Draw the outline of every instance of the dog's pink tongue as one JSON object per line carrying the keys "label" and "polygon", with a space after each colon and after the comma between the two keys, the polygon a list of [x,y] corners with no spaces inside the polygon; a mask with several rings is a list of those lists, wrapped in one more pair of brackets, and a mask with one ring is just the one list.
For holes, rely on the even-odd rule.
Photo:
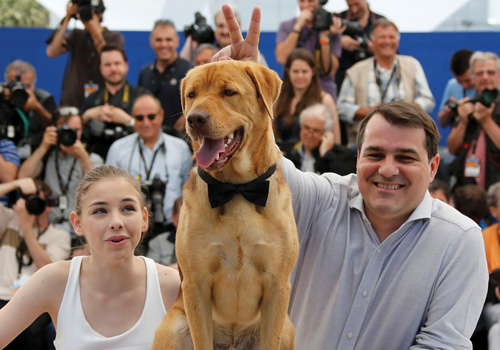
{"label": "dog's pink tongue", "polygon": [[210,166],[214,161],[217,155],[225,150],[224,139],[214,140],[206,137],[202,137],[201,145],[199,149],[195,154],[198,163],[201,167],[206,168]]}

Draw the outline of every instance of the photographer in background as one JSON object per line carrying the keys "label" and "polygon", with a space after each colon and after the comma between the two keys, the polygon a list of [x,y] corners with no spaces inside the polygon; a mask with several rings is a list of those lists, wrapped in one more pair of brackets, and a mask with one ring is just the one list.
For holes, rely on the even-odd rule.
{"label": "photographer in background", "polygon": [[452,188],[470,183],[477,184],[486,189],[492,184],[500,180],[500,99],[497,94],[500,81],[500,61],[496,53],[476,51],[470,58],[470,69],[478,95],[471,99],[466,97],[459,100],[457,109],[458,117],[452,128],[447,141],[449,152],[457,157],[450,166],[450,171],[452,178]]}
{"label": "photographer in background", "polygon": [[414,57],[397,54],[400,37],[399,31],[394,23],[382,17],[373,24],[371,31],[371,40],[373,44],[374,56],[357,63],[347,70],[345,79],[342,84],[337,103],[338,112],[341,119],[347,122],[347,147],[356,147],[359,128],[362,120],[374,109],[380,104],[393,101],[405,101],[419,105],[425,112],[429,113],[434,109],[435,101],[429,86],[421,64]]}
{"label": "photographer in background", "polygon": [[[165,231],[164,226],[171,221],[172,210],[175,199],[181,194],[183,186],[187,180],[192,165],[191,158],[191,152],[186,142],[180,138],[174,137],[162,132],[162,124],[164,116],[160,101],[152,95],[146,94],[138,97],[133,106],[132,115],[136,120],[135,127],[136,133],[124,137],[114,142],[110,148],[107,156],[106,163],[119,167],[126,170],[139,179],[148,187],[148,205],[152,206],[150,211],[154,224],[151,238],[157,233]],[[141,243],[147,247],[147,241]]]}
{"label": "photographer in background", "polygon": [[[0,308],[3,308],[12,297],[16,290],[25,282],[39,269],[45,265],[55,261],[67,259],[70,254],[70,236],[68,232],[56,228],[49,223],[48,216],[51,209],[45,202],[51,193],[47,185],[40,181],[35,182],[32,178],[23,178],[6,183],[0,184],[0,195],[4,195],[19,188],[24,195],[15,204],[13,209],[7,208],[0,203]],[[35,350],[46,349],[45,328],[50,321],[49,314],[43,314],[11,343],[4,349],[11,350]],[[37,193],[35,196],[26,196]]]}
{"label": "photographer in background", "polygon": [[473,98],[476,94],[473,78],[470,73],[469,64],[473,51],[464,49],[456,52],[453,55],[450,62],[450,67],[453,77],[448,81],[442,98],[438,115],[438,120],[441,127],[448,127],[457,116],[457,100],[467,97]]}
{"label": "photographer in background", "polygon": [[341,87],[345,74],[346,70],[357,62],[369,57],[373,56],[373,46],[370,40],[370,31],[373,24],[377,19],[384,17],[371,11],[366,0],[345,0],[349,9],[335,15],[343,20],[350,22],[343,34],[341,39],[342,51],[339,61],[339,68],[335,76],[335,80],[338,87]]}
{"label": "photographer in background", "polygon": [[49,217],[51,223],[59,224],[69,232],[72,232],[72,226],[69,221],[69,214],[76,208],[75,195],[77,186],[83,178],[84,174],[95,167],[103,164],[102,158],[96,154],[87,152],[81,141],[82,129],[82,121],[78,109],[74,107],[59,107],[55,115],[56,126],[49,126],[45,130],[41,144],[26,161],[24,161],[19,170],[19,177],[41,178],[49,187],[58,200],[58,207],[53,208]]}
{"label": "photographer in background", "polygon": [[[13,103],[17,101],[4,101],[9,104],[10,113],[9,113],[12,124],[22,126],[12,138],[18,148],[20,158],[23,160],[30,156],[32,151],[40,145],[43,134],[43,129],[52,123],[52,115],[57,107],[53,97],[49,92],[35,87],[37,77],[35,68],[30,63],[20,60],[15,60],[8,65],[5,71],[6,88],[4,94],[8,95],[8,100],[10,100],[11,94],[11,90],[16,90],[15,94],[25,94],[25,102],[17,109]],[[18,114],[23,113],[26,121],[23,123],[23,117]],[[22,124],[27,122],[27,125]]]}
{"label": "photographer in background", "polygon": [[[231,42],[228,28],[221,9],[214,13],[215,32],[207,23],[206,18],[202,16],[199,12],[195,13],[195,23],[185,28],[184,33],[186,39],[185,43],[180,52],[180,57],[195,63],[197,66],[194,55],[198,52],[199,45],[208,43],[217,45],[218,50],[231,44]],[[237,21],[241,28],[241,17],[235,4],[229,4]],[[258,63],[268,67],[266,59],[259,51]]]}
{"label": "photographer in background", "polygon": [[136,120],[130,115],[134,101],[140,95],[147,91],[143,88],[135,85],[131,85],[126,79],[129,67],[126,55],[124,51],[116,46],[107,45],[102,48],[100,55],[100,63],[99,68],[104,80],[104,87],[98,91],[91,94],[84,102],[82,109],[82,119],[85,126],[85,139],[89,146],[89,151],[99,154],[104,160],[112,143],[118,139],[131,133]]}
{"label": "photographer in background", "polygon": [[[340,18],[333,16],[320,7],[320,0],[298,0],[299,7],[301,12],[299,17],[281,23],[276,38],[276,47],[275,54],[277,62],[283,66],[286,62],[288,57],[293,50],[298,47],[304,48],[311,52],[316,59],[316,67],[320,75],[320,79],[323,90],[331,95],[336,101],[337,97],[337,86],[335,83],[334,76],[339,66],[339,58],[341,54],[341,37],[340,33],[344,30]],[[322,6],[328,1],[322,0]]]}
{"label": "photographer in background", "polygon": [[154,96],[160,100],[162,108],[165,114],[163,122],[164,131],[174,134],[184,130],[186,121],[182,111],[180,92],[180,87],[181,81],[189,70],[193,68],[193,64],[180,56],[176,51],[179,45],[179,37],[173,22],[169,20],[156,20],[150,36],[150,44],[156,55],[155,61],[145,66],[140,70],[138,80],[138,85],[143,87],[150,91]]}
{"label": "photographer in background", "polygon": [[[63,79],[60,105],[81,107],[84,99],[104,84],[99,68],[99,53],[106,44],[111,44],[124,49],[124,39],[121,33],[109,31],[107,28],[100,26],[105,8],[102,0],[74,0],[68,2],[65,16],[60,25],[47,40],[48,46],[46,52],[49,57],[55,58],[66,52],[70,53]],[[77,18],[81,20],[86,30],[75,29],[66,33],[71,18]]]}

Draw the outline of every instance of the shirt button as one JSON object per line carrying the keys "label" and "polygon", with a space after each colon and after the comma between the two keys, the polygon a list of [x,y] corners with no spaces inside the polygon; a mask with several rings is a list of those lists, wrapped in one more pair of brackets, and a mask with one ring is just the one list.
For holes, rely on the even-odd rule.
{"label": "shirt button", "polygon": [[353,337],[353,334],[352,333],[348,333],[347,337],[350,339],[354,338]]}
{"label": "shirt button", "polygon": [[367,291],[363,291],[362,294],[365,298],[368,294]]}
{"label": "shirt button", "polygon": [[382,251],[382,250],[380,247],[377,251],[377,253],[381,253]]}

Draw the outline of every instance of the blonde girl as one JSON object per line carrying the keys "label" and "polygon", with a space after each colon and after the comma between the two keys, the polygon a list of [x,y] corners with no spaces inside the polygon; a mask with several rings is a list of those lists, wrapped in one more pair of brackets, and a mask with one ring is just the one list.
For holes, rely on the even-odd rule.
{"label": "blonde girl", "polygon": [[176,299],[180,288],[180,278],[176,270],[154,263],[151,259],[134,256],[134,250],[148,228],[148,213],[138,181],[124,170],[107,164],[89,171],[78,187],[76,197],[76,210],[71,213],[71,221],[77,235],[86,237],[91,255],[77,257],[70,261],[57,262],[46,266],[33,275],[0,312],[0,348],[4,347],[41,314],[47,311],[50,315],[56,328],[55,349],[149,349],[153,341],[155,330]]}

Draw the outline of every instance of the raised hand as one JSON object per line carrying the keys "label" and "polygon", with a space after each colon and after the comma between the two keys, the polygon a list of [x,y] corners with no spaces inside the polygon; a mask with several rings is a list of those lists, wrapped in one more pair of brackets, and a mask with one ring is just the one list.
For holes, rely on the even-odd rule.
{"label": "raised hand", "polygon": [[212,62],[215,62],[225,60],[249,60],[257,62],[259,52],[258,47],[260,36],[260,30],[261,12],[259,6],[253,9],[250,23],[246,38],[244,40],[241,30],[230,6],[224,3],[222,10],[227,23],[231,40],[231,44],[222,49],[212,57]]}

